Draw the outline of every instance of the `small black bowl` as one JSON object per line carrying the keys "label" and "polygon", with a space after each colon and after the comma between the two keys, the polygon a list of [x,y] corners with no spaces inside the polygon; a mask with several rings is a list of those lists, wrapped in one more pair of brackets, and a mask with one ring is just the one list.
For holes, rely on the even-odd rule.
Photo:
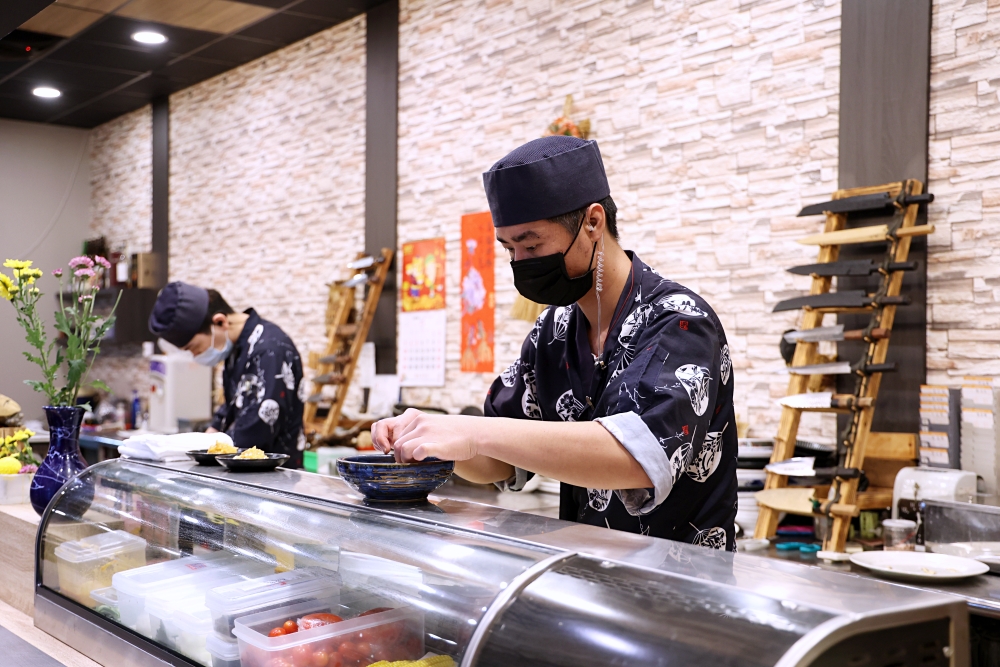
{"label": "small black bowl", "polygon": [[[187,455],[194,460],[200,465],[209,466],[216,466],[220,465],[217,460],[217,456],[227,456],[224,454],[211,454],[206,451],[208,450],[197,450],[187,452]],[[237,453],[244,451],[243,449],[239,449]]]}
{"label": "small black bowl", "polygon": [[238,459],[236,454],[222,455],[217,455],[216,460],[231,471],[236,472],[257,472],[272,471],[285,462],[291,457],[287,454],[267,453],[267,459]]}

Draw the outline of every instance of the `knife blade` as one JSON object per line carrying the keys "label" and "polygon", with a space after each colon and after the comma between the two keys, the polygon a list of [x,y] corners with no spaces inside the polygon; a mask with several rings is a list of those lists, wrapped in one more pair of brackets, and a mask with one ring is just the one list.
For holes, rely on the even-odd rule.
{"label": "knife blade", "polygon": [[[888,209],[893,206],[896,200],[888,192],[848,197],[806,206],[798,213],[797,217],[801,217],[828,213],[845,213],[869,211],[877,211]],[[934,194],[908,195],[904,194],[899,203],[904,206],[934,202]]]}
{"label": "knife blade", "polygon": [[779,312],[804,308],[816,309],[821,308],[865,308],[876,304],[889,305],[907,305],[910,301],[909,296],[890,296],[878,297],[868,294],[862,290],[848,290],[846,291],[834,292],[797,297],[778,302],[772,312]]}
{"label": "knife blade", "polygon": [[851,374],[857,371],[868,374],[894,371],[896,367],[896,363],[870,364],[866,366],[862,366],[857,364],[853,365],[847,361],[829,362],[828,363],[788,367],[789,374],[798,375],[842,375]]}
{"label": "knife blade", "polygon": [[[879,271],[884,267],[871,259],[864,260],[848,260],[797,266],[787,269],[788,272],[798,275],[812,275],[820,277],[847,276],[866,276]],[[911,271],[917,268],[917,262],[912,261],[887,264],[885,268],[887,272],[902,271]]]}
{"label": "knife blade", "polygon": [[843,213],[880,210],[892,207],[894,198],[887,192],[872,194],[860,195],[809,205],[801,209],[796,217],[800,217],[830,213]]}
{"label": "knife blade", "polygon": [[815,457],[796,457],[766,465],[765,470],[777,475],[793,477],[838,477],[849,479],[860,477],[861,473],[860,469],[843,467],[815,468]]}
{"label": "knife blade", "polygon": [[[845,331],[843,323],[838,325],[805,330],[791,331],[784,335],[784,340],[788,343],[806,342],[813,343],[824,341],[842,341],[846,340],[855,341],[864,340],[865,330],[861,329]],[[877,328],[871,331],[870,336],[873,340],[889,338],[889,329]]]}

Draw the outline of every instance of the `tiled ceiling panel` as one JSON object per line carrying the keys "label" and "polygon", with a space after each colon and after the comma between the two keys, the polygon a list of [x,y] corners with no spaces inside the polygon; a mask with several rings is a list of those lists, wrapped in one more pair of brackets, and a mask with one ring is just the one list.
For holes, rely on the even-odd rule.
{"label": "tiled ceiling panel", "polygon": [[[57,0],[0,41],[0,117],[85,127],[93,127],[149,103],[154,98],[170,94],[255,59],[364,12],[384,0]],[[157,32],[167,38],[165,43],[153,45],[138,43],[132,36],[141,31]],[[54,87],[63,94],[53,99],[36,97],[31,91],[40,86]]]}
{"label": "tiled ceiling panel", "polygon": [[25,30],[64,37],[72,37],[103,17],[102,13],[59,4],[52,4],[21,26]]}
{"label": "tiled ceiling panel", "polygon": [[224,34],[238,31],[272,14],[273,10],[265,7],[228,0],[171,0],[167,3],[163,0],[133,0],[116,13],[121,16],[199,30]]}

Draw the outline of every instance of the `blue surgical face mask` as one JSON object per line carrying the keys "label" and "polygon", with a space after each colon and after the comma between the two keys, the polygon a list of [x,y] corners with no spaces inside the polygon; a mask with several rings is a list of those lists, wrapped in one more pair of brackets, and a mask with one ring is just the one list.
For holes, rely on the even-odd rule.
{"label": "blue surgical face mask", "polygon": [[212,367],[226,359],[229,355],[233,347],[233,343],[228,336],[224,334],[224,346],[221,350],[214,347],[215,329],[213,326],[212,331],[212,339],[210,345],[205,351],[194,357],[195,362],[204,366]]}

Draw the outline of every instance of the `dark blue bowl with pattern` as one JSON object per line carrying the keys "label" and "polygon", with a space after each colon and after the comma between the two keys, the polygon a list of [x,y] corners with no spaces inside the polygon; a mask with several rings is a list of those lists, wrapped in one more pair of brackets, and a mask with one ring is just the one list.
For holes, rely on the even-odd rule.
{"label": "dark blue bowl with pattern", "polygon": [[455,464],[453,461],[444,461],[434,458],[412,463],[397,463],[392,455],[360,455],[337,459],[337,468],[341,477],[347,484],[360,493],[369,501],[380,502],[412,502],[425,500],[430,493],[445,483],[453,473]]}

